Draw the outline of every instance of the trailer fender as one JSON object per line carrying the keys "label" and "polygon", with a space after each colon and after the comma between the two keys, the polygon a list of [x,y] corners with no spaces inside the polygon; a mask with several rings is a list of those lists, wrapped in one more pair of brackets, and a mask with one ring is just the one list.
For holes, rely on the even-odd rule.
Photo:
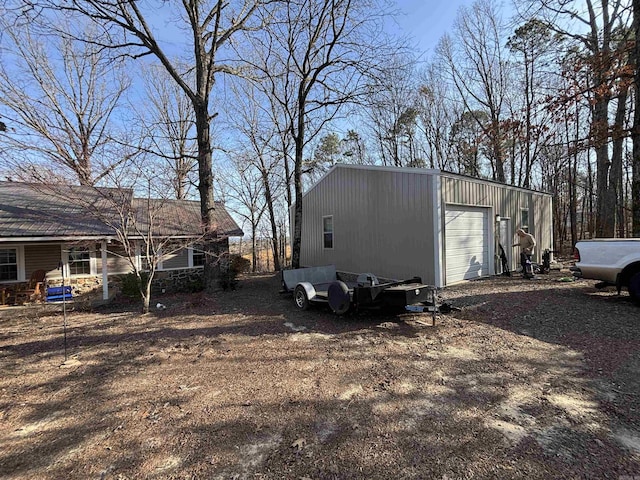
{"label": "trailer fender", "polygon": [[313,285],[309,282],[300,282],[296,285],[296,289],[301,286],[305,291],[307,296],[307,298],[309,301],[313,300],[316,296],[316,291]]}

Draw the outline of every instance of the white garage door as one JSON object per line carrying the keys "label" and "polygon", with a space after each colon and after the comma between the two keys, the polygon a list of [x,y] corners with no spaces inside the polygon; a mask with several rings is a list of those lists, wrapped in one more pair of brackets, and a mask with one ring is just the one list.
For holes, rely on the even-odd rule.
{"label": "white garage door", "polygon": [[490,274],[489,265],[489,234],[488,209],[475,207],[447,206],[445,210],[445,238],[446,284],[450,284],[464,280],[476,278]]}

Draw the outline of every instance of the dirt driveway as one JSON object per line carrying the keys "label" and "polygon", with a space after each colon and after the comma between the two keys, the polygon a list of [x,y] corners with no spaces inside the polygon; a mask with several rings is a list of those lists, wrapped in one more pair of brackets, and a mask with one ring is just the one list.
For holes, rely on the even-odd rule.
{"label": "dirt driveway", "polygon": [[62,316],[54,312],[4,312],[0,322],[0,478],[16,479],[335,479],[640,478],[640,310],[624,296],[594,290],[592,282],[560,283],[564,272],[533,280],[498,278],[473,282],[444,290],[443,299],[461,309],[439,317],[435,328],[421,315],[388,316],[365,314],[340,319],[324,309],[297,312],[291,298],[279,296],[276,277],[243,278],[240,289],[210,297],[202,295],[163,297],[167,309],[145,316],[126,311],[74,312],[69,315],[68,341],[70,360],[63,365]]}

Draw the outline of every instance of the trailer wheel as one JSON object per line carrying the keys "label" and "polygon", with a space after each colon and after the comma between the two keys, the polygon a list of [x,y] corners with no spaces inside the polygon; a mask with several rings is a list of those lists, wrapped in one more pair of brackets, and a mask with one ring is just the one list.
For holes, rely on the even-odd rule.
{"label": "trailer wheel", "polygon": [[351,303],[348,286],[343,282],[337,281],[330,284],[328,288],[328,303],[333,312],[339,315],[342,315],[348,312]]}
{"label": "trailer wheel", "polygon": [[640,272],[636,272],[629,280],[628,290],[631,297],[636,304],[640,305]]}
{"label": "trailer wheel", "polygon": [[297,307],[302,310],[307,310],[310,304],[305,288],[301,285],[295,286],[294,295],[294,299]]}

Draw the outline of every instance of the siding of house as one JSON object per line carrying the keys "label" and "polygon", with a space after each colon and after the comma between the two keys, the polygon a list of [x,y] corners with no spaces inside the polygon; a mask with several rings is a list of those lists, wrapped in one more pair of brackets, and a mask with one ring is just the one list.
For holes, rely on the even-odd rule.
{"label": "siding of house", "polygon": [[[107,247],[107,270],[109,274],[128,273],[132,271],[132,269],[124,249],[120,246],[113,244],[109,244]],[[101,276],[102,268],[102,255],[99,246],[96,250],[96,273]]]}
{"label": "siding of house", "polygon": [[[370,272],[385,278],[408,278],[418,275],[426,282],[434,283],[434,177],[429,174],[415,174],[406,170],[367,169],[350,166],[349,168],[336,168],[331,171],[303,197],[303,212],[301,266],[312,266],[334,264],[339,271],[358,273]],[[333,215],[333,249],[323,249],[323,217]]]}
{"label": "siding of house", "polygon": [[35,245],[27,244],[24,247],[25,269],[25,278],[28,280],[33,272],[41,269],[47,271],[56,271],[61,260],[61,244],[39,244]]}
{"label": "siding of house", "polygon": [[[443,204],[473,205],[491,207],[492,215],[498,214],[503,218],[511,218],[511,235],[515,235],[515,230],[521,227],[521,215],[522,209],[529,209],[529,230],[534,236],[538,245],[534,258],[540,262],[543,249],[553,247],[552,224],[552,199],[551,195],[466,177],[442,173],[442,198]],[[519,264],[519,250],[509,245],[511,252],[511,268],[516,269]]]}
{"label": "siding of house", "polygon": [[175,252],[165,255],[163,255],[162,264],[162,269],[184,268],[188,268],[188,248],[185,247]]}

